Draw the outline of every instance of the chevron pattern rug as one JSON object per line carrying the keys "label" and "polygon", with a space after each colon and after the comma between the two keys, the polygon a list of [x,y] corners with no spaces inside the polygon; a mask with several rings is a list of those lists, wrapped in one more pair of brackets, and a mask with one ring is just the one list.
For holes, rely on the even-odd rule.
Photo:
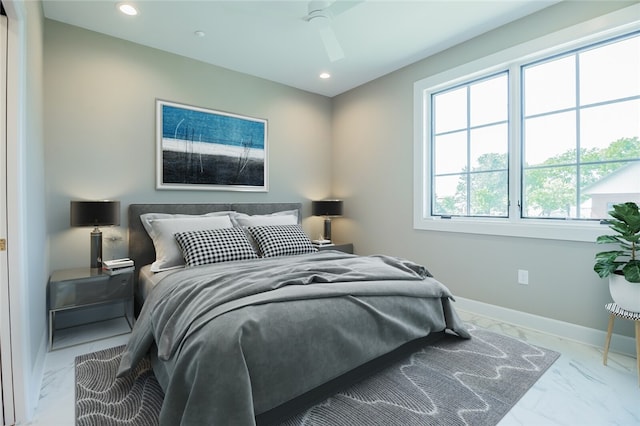
{"label": "chevron pattern rug", "polygon": [[[473,337],[470,341],[447,336],[437,342],[414,351],[372,376],[283,421],[282,426],[334,425],[338,426],[483,425],[495,425],[558,358],[560,354],[515,339],[479,328],[468,326]],[[76,357],[76,422],[77,426],[92,425],[157,425],[163,394],[146,359],[138,366],[137,373],[117,380],[115,376],[123,347],[118,347]]]}

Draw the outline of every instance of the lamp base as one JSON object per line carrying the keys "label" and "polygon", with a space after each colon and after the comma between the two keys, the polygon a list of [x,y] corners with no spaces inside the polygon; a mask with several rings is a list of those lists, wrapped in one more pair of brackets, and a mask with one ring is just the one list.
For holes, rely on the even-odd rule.
{"label": "lamp base", "polygon": [[102,268],[102,234],[99,228],[95,227],[91,233],[91,241],[90,268]]}
{"label": "lamp base", "polygon": [[324,239],[331,241],[331,218],[327,216],[324,221]]}

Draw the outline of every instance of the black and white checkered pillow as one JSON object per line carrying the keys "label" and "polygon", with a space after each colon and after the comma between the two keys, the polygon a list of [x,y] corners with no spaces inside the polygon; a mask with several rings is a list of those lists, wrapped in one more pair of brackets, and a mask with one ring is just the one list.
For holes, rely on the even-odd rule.
{"label": "black and white checkered pillow", "polygon": [[239,228],[221,228],[223,229],[204,230],[176,233],[175,238],[183,253],[185,259],[185,263],[189,266],[194,266],[222,262],[258,258],[256,253],[243,230]]}
{"label": "black and white checkered pillow", "polygon": [[308,237],[304,232],[300,225],[274,225],[270,226],[247,227],[249,232],[258,246],[262,257],[270,257],[305,254],[317,251]]}

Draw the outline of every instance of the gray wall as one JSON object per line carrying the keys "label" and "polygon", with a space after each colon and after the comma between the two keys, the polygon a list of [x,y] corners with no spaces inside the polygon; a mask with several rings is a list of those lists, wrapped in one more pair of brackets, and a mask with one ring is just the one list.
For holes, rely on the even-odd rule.
{"label": "gray wall", "polygon": [[[379,252],[403,256],[424,264],[458,296],[597,329],[606,329],[607,315],[603,307],[610,299],[606,281],[600,280],[592,270],[596,244],[424,231],[413,230],[413,85],[416,81],[518,44],[636,2],[565,2],[503,27],[414,64],[334,98],[333,107],[333,174],[335,195],[344,198],[346,218],[334,221],[335,234],[353,242],[360,255]],[[529,270],[529,286],[517,285],[517,269]],[[632,324],[618,320],[615,332],[632,336]]]}
{"label": "gray wall", "polygon": [[[310,215],[310,200],[330,196],[331,102],[328,98],[128,42],[50,20],[45,20],[45,104],[47,204],[51,246],[51,269],[89,266],[89,228],[69,228],[69,200],[74,199],[116,199],[122,201],[122,227],[103,228],[105,259],[126,256],[126,206],[131,203],[176,202],[304,202],[304,214]],[[254,193],[211,191],[155,190],[155,102],[155,98],[267,119],[270,178],[269,193]],[[310,218],[303,223],[308,233],[317,234],[322,226],[321,218]],[[111,241],[111,237],[123,240]]]}

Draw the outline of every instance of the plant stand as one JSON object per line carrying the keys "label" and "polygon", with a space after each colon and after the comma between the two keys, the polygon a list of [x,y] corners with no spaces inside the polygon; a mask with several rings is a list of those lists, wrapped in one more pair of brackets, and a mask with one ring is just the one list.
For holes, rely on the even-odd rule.
{"label": "plant stand", "polygon": [[615,303],[610,303],[604,306],[610,314],[603,356],[603,364],[607,366],[607,359],[614,323],[615,317],[631,320],[635,322],[636,352],[638,375],[638,383],[640,387],[640,313],[626,310],[620,307]]}

